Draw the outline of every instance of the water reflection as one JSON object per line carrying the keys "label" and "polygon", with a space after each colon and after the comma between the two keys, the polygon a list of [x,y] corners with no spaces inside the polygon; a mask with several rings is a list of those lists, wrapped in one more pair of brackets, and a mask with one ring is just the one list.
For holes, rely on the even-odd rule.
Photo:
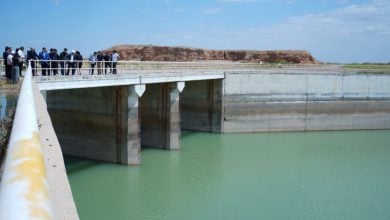
{"label": "water reflection", "polygon": [[4,119],[6,116],[7,99],[5,96],[1,96],[1,100],[0,111],[0,119]]}

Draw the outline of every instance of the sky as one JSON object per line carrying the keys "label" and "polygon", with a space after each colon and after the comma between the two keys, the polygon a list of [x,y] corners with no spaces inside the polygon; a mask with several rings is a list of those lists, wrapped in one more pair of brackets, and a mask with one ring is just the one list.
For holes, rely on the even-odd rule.
{"label": "sky", "polygon": [[2,22],[0,36],[0,46],[33,47],[39,52],[43,46],[50,48],[57,48],[60,52],[64,48],[80,50],[84,57],[97,50],[105,49],[118,44],[132,44],[172,46],[185,46],[199,48],[241,50],[308,50],[317,59],[324,62],[351,63],[356,62],[390,62],[390,0],[187,0],[44,0],[20,0],[16,1],[1,1],[2,14],[8,12],[8,19]]}

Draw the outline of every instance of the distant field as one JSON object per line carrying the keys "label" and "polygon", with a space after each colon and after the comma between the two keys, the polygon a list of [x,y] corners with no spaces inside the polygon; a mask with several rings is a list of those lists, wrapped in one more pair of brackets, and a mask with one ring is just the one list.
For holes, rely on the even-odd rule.
{"label": "distant field", "polygon": [[357,69],[377,69],[386,70],[390,70],[390,64],[347,64],[342,66],[346,68]]}
{"label": "distant field", "polygon": [[360,73],[365,74],[390,74],[390,63],[388,64],[348,64],[341,66],[347,70],[356,70]]}

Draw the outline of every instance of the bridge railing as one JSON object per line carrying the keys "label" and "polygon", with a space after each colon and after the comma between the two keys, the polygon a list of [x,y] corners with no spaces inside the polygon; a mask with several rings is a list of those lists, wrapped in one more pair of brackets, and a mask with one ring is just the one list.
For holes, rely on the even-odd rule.
{"label": "bridge railing", "polygon": [[1,178],[0,193],[0,219],[52,219],[53,216],[49,199],[45,165],[39,136],[39,132],[33,94],[31,72],[31,68],[28,68],[19,96],[10,139],[5,161],[3,174]]}
{"label": "bridge railing", "polygon": [[37,60],[32,61],[33,67],[33,71],[38,75],[50,76],[51,75],[86,75],[121,74],[136,73],[159,72],[180,72],[185,71],[198,72],[214,70],[236,70],[240,71],[249,70],[254,70],[274,68],[304,68],[322,68],[322,65],[285,64],[274,64],[266,63],[268,64],[256,63],[244,63],[220,61],[208,61],[186,62],[168,62],[146,61],[120,61],[116,62],[106,61],[101,61],[91,62],[87,60],[70,62],[68,59],[67,61],[61,60],[56,60],[42,61]]}
{"label": "bridge railing", "polygon": [[[384,69],[378,68],[362,68],[356,69],[335,64],[293,64],[271,63],[248,63],[221,61],[204,61],[182,62],[148,61],[118,61],[116,64],[116,74],[147,73],[170,72],[174,73],[186,71],[193,72],[197,72],[217,70],[234,71],[252,71],[272,69],[294,69],[317,70],[322,70],[337,69],[337,71],[346,73],[350,72],[373,73],[390,73],[388,68]],[[114,63],[110,61],[98,61],[93,63],[87,60],[78,61],[74,60],[72,64],[69,60],[51,60],[44,62],[37,60],[32,60],[33,71],[34,75],[41,76],[44,74],[47,76],[51,76],[55,75],[59,76],[66,75],[93,75],[106,75],[114,73],[113,69]],[[0,68],[4,69],[3,64]]]}

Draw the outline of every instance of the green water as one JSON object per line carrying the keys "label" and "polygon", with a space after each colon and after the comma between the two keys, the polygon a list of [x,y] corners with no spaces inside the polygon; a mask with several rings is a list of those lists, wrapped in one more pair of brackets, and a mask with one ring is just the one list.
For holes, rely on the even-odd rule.
{"label": "green water", "polygon": [[214,134],[195,132],[185,132],[182,136],[182,149],[178,151],[170,151],[147,149],[142,151],[142,166],[129,167],[67,157],[66,164],[73,193],[81,219],[214,219],[374,219],[390,219],[390,131],[344,131],[342,132],[329,132],[246,134]]}

